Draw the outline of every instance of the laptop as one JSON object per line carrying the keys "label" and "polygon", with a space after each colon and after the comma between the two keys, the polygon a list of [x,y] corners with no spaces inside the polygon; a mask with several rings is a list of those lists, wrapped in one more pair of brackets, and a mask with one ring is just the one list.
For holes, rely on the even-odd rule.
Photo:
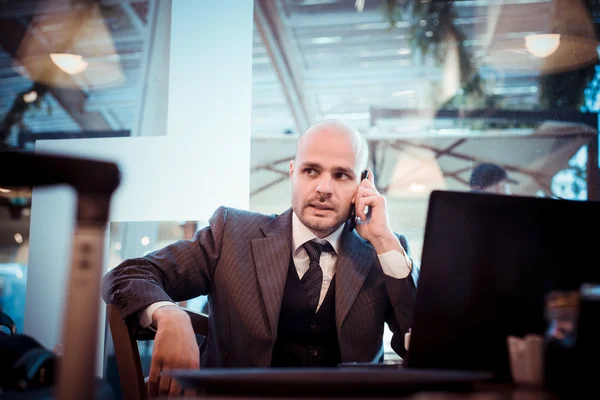
{"label": "laptop", "polygon": [[600,269],[597,262],[598,235],[592,232],[600,223],[600,202],[448,191],[434,191],[430,194],[421,264],[421,272],[418,284],[409,351],[405,364],[407,368],[435,368],[461,370],[491,371],[497,381],[511,381],[506,337],[510,335],[543,334],[546,328],[544,315],[545,297],[552,290],[578,290],[582,283],[600,283]]}

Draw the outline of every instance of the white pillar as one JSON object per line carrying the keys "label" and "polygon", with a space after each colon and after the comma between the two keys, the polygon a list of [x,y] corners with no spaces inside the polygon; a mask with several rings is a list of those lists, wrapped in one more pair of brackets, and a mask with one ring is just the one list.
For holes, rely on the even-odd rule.
{"label": "white pillar", "polygon": [[[170,51],[167,136],[37,141],[36,150],[98,158],[118,162],[123,174],[122,183],[113,197],[110,221],[144,221],[207,220],[215,209],[221,204],[246,209],[249,201],[250,126],[253,17],[253,0],[216,1],[174,0],[172,4]],[[74,193],[67,188],[34,189],[32,203],[29,263],[24,331],[49,349],[61,340],[66,282],[68,275],[74,219]],[[101,315],[100,332],[104,332],[104,314]],[[98,359],[102,360],[102,349],[99,345]],[[99,363],[98,374],[103,369]]]}

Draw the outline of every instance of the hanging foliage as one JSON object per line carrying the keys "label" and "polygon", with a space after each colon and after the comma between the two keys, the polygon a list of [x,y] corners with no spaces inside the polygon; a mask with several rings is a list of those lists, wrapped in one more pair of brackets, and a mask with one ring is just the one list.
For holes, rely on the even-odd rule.
{"label": "hanging foliage", "polygon": [[0,129],[0,143],[4,144],[11,134],[14,126],[21,131],[26,131],[27,128],[24,122],[25,115],[29,112],[36,110],[41,110],[44,106],[46,111],[50,116],[52,110],[51,106],[45,97],[48,87],[39,83],[34,83],[30,88],[17,94],[9,111],[4,115]]}
{"label": "hanging foliage", "polygon": [[[540,77],[540,107],[544,109],[564,108],[569,107],[580,111],[586,104],[585,95],[586,97],[585,89],[589,82],[593,86],[595,69],[595,65],[590,65],[581,68],[560,73],[544,75]],[[594,90],[594,86],[590,87]]]}
{"label": "hanging foliage", "polygon": [[498,104],[498,97],[485,93],[483,80],[469,50],[465,46],[465,35],[455,24],[455,9],[452,1],[439,1],[427,0],[398,2],[394,0],[383,0],[381,7],[390,25],[390,29],[394,29],[401,20],[409,22],[408,33],[408,39],[413,51],[418,50],[423,63],[429,54],[439,67],[444,64],[452,41],[457,44],[460,74],[460,88],[456,94],[440,107],[447,109],[492,107]]}
{"label": "hanging foliage", "polygon": [[594,68],[593,77],[588,84],[586,88],[583,92],[583,104],[581,107],[582,112],[600,112],[600,65],[595,65]]}

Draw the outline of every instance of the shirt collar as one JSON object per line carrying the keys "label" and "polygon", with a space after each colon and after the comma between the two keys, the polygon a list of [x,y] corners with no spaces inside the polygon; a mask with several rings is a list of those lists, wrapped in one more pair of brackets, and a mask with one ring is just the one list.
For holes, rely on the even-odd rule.
{"label": "shirt collar", "polygon": [[292,224],[293,235],[292,239],[293,253],[294,255],[302,245],[308,241],[314,240],[320,243],[329,242],[337,254],[339,254],[339,250],[341,246],[341,238],[345,224],[343,224],[335,231],[323,239],[318,238],[313,232],[302,223],[293,211]]}

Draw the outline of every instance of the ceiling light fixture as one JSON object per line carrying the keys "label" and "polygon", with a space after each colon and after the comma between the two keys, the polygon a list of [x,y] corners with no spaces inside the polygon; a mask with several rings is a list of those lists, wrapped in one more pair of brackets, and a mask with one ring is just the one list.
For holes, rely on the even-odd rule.
{"label": "ceiling light fixture", "polygon": [[50,57],[54,64],[60,68],[64,72],[71,75],[76,75],[84,71],[88,66],[88,62],[84,60],[82,56],[74,54],[62,53],[51,53]]}
{"label": "ceiling light fixture", "polygon": [[542,2],[519,2],[520,15],[536,15],[536,18],[527,18],[515,23],[511,8],[501,7],[495,23],[496,28],[487,50],[485,61],[486,65],[495,70],[527,72],[537,75],[553,74],[576,70],[585,66],[590,66],[598,62],[598,39],[593,18],[583,0],[549,0]]}
{"label": "ceiling light fixture", "polygon": [[413,182],[409,184],[409,189],[414,192],[421,193],[425,191],[426,190],[426,186],[422,184],[414,182]]}
{"label": "ceiling light fixture", "polygon": [[525,36],[525,48],[534,56],[540,58],[546,58],[555,53],[558,48],[560,44],[560,34],[535,34]]}
{"label": "ceiling light fixture", "polygon": [[[115,36],[110,25],[111,19],[106,16],[100,1],[77,2],[81,7],[68,7],[62,12],[56,12],[56,1],[38,1],[33,12],[36,15],[43,15],[43,18],[35,18],[30,22],[27,30],[18,47],[18,60],[20,67],[17,71],[29,80],[54,88],[80,90],[89,86],[98,89],[113,87],[121,87],[126,80],[124,72],[125,66],[120,58],[115,42]],[[54,32],[58,26],[61,30],[61,38],[68,38],[67,41],[41,40],[38,32]],[[41,95],[38,91],[38,100]]]}
{"label": "ceiling light fixture", "polygon": [[325,37],[316,37],[311,39],[311,43],[319,45],[324,44],[331,44],[340,42],[343,38],[339,36],[327,36]]}

